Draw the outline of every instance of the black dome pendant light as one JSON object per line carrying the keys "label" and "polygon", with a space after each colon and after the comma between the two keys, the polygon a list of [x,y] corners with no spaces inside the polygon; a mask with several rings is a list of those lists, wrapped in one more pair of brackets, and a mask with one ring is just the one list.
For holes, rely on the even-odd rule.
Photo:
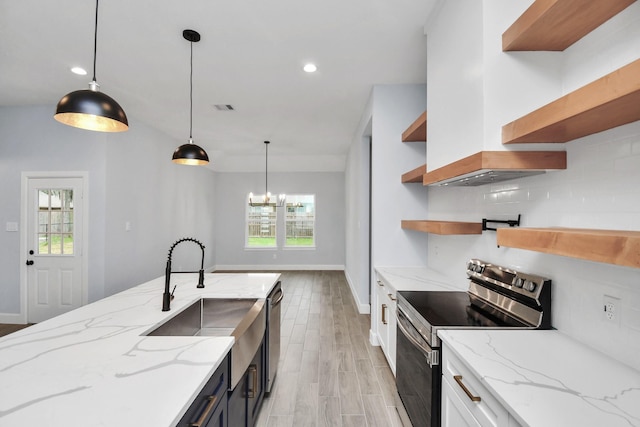
{"label": "black dome pendant light", "polygon": [[172,160],[174,163],[188,165],[205,165],[209,163],[209,159],[207,153],[199,146],[193,142],[192,132],[193,110],[193,42],[200,42],[200,34],[193,30],[187,29],[183,31],[183,37],[190,42],[191,52],[190,88],[190,119],[189,142],[178,147],[173,154]]}
{"label": "black dome pendant light", "polygon": [[94,131],[111,132],[119,132],[128,130],[128,121],[125,112],[117,102],[107,95],[99,91],[99,86],[96,81],[97,32],[98,16],[98,0],[96,0],[96,6],[94,38],[93,78],[89,85],[89,89],[79,90],[67,94],[58,102],[54,118],[61,123],[71,126]]}

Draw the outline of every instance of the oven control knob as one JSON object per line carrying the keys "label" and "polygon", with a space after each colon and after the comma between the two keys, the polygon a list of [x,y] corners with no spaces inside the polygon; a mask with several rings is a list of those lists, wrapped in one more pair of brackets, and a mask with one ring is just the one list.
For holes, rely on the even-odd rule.
{"label": "oven control knob", "polygon": [[536,288],[536,283],[535,283],[532,281],[528,280],[525,282],[524,289],[530,292],[533,292]]}
{"label": "oven control knob", "polygon": [[524,279],[520,278],[519,277],[516,281],[515,286],[519,288],[522,288],[524,283]]}

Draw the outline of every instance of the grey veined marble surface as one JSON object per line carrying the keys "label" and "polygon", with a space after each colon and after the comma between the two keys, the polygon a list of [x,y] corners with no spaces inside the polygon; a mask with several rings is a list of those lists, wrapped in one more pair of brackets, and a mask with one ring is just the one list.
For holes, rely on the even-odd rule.
{"label": "grey veined marble surface", "polygon": [[447,330],[438,332],[443,341],[451,351],[466,362],[469,368],[482,379],[484,384],[518,421],[525,426],[547,427],[592,426],[596,427],[631,426],[640,426],[640,372],[620,363],[601,353],[556,331]]}
{"label": "grey veined marble surface", "polygon": [[279,274],[206,274],[204,289],[197,289],[197,274],[172,275],[171,283],[177,285],[170,312],[161,312],[164,276],[4,337],[0,338],[0,426],[135,426],[170,426],[176,423],[199,391],[222,361],[234,342],[233,337],[148,337],[143,334],[201,297],[232,298],[236,297],[265,298],[278,280]]}
{"label": "grey veined marble surface", "polygon": [[452,277],[446,276],[442,273],[427,267],[401,267],[377,266],[375,269],[377,273],[386,283],[397,291],[467,291],[469,282],[464,268],[460,268],[459,271],[453,271],[456,275]]}

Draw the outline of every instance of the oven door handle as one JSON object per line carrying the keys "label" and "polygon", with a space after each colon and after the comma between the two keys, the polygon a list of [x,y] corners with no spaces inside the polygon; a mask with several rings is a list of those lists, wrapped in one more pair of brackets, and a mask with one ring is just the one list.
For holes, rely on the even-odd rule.
{"label": "oven door handle", "polygon": [[411,324],[403,310],[399,307],[397,307],[396,315],[398,328],[409,341],[416,347],[422,351],[425,355],[428,363],[430,367],[432,367],[439,364],[439,355],[437,350],[432,350],[429,346],[418,341],[407,329],[405,322]]}

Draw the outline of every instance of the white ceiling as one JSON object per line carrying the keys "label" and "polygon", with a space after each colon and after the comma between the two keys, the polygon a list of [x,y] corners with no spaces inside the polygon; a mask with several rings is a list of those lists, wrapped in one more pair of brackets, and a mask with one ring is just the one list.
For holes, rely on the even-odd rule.
{"label": "white ceiling", "polygon": [[[264,168],[264,140],[271,140],[269,162],[285,155],[291,170],[298,161],[342,165],[374,84],[424,83],[426,79],[426,44],[424,25],[434,0],[230,0],[102,0],[99,9],[97,70],[96,76],[102,91],[117,100],[127,113],[131,126],[143,122],[175,138],[177,146],[187,141],[189,129],[189,43],[182,38],[182,30],[188,28],[198,31],[203,39],[194,45],[194,105],[193,134],[195,142],[208,152],[215,170]],[[88,87],[92,72],[95,2],[91,0],[0,0],[0,105],[52,105],[52,110],[63,94]],[[77,64],[89,72],[89,76],[76,76],[68,70]],[[217,112],[213,104],[232,104],[236,110],[232,112]],[[305,62],[315,62],[319,70],[313,74],[302,72]]]}

